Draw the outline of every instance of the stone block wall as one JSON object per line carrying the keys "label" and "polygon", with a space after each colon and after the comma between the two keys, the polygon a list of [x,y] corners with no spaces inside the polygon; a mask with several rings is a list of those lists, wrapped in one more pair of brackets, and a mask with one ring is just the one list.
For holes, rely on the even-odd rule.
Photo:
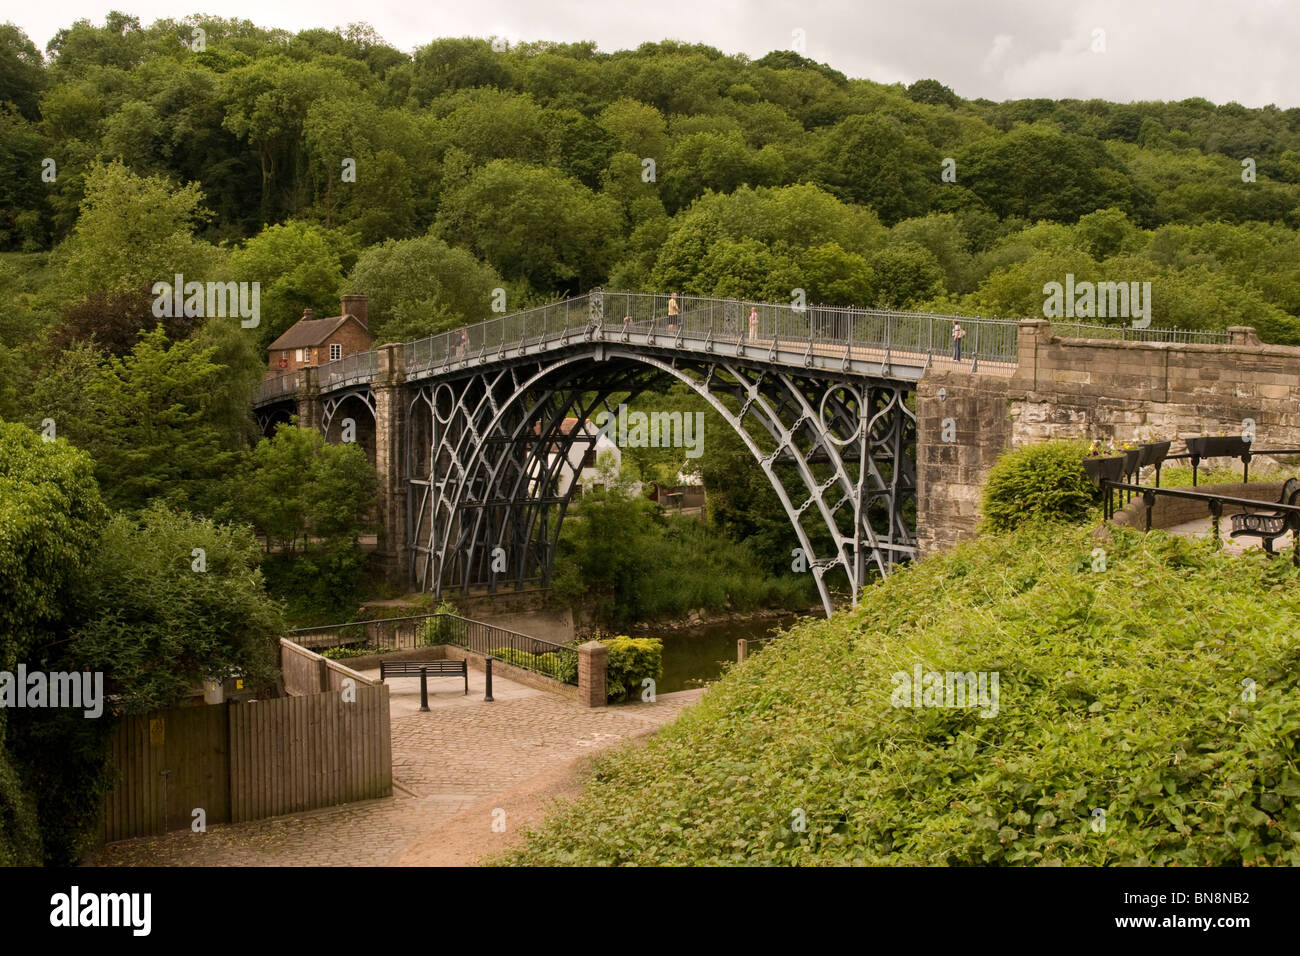
{"label": "stone block wall", "polygon": [[[1251,328],[1232,328],[1230,344],[1176,344],[1054,338],[1044,320],[1025,320],[1020,324],[1018,367],[1013,377],[944,371],[928,373],[918,386],[918,524],[922,556],[972,535],[980,519],[979,506],[986,472],[1004,450],[1055,438],[1113,438],[1116,443],[1149,438],[1175,439],[1174,454],[1185,451],[1180,439],[1205,434],[1241,434],[1245,419],[1254,419],[1257,448],[1300,447],[1300,347],[1263,345]],[[954,418],[956,441],[942,442],[942,421]]]}

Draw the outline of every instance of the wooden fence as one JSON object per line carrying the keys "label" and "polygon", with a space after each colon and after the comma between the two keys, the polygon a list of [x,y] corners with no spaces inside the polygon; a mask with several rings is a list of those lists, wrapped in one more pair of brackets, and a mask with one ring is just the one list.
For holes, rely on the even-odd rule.
{"label": "wooden fence", "polygon": [[241,703],[229,702],[121,718],[109,745],[109,754],[118,782],[104,800],[100,831],[104,842],[192,827],[195,809],[203,809],[207,824],[238,822],[392,795],[392,766],[388,687],[357,681],[352,701],[337,691]]}

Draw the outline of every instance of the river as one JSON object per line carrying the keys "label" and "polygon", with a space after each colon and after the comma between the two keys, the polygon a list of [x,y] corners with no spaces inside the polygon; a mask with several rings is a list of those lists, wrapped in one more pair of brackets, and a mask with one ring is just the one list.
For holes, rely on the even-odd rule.
{"label": "river", "polygon": [[790,614],[786,616],[716,623],[675,630],[637,632],[637,636],[657,637],[663,641],[663,676],[656,689],[658,693],[667,693],[699,687],[720,677],[725,663],[736,663],[737,640],[742,638],[750,640],[767,637],[775,630],[783,630],[800,619],[801,615]]}

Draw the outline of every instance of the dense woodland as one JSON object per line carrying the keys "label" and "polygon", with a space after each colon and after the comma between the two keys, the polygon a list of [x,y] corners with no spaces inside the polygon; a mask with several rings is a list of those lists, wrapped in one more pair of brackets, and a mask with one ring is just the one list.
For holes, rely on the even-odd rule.
{"label": "dense woodland", "polygon": [[[1047,281],[1151,281],[1153,326],[1212,329],[1251,324],[1269,341],[1300,345],[1300,109],[1248,109],[1237,104],[963,99],[936,79],[885,86],[779,50],[755,60],[673,40],[607,53],[590,43],[505,45],[490,39],[436,39],[405,54],[362,25],[290,33],[205,16],[151,24],[111,12],[102,27],[82,20],[58,32],[44,50],[12,24],[0,27],[0,460],[0,663],[104,669],[129,711],[168,706],[205,675],[273,679],[269,645],[290,618],[349,613],[364,588],[359,536],[369,529],[374,475],[357,447],[330,448],[314,433],[289,429],[260,442],[248,401],[266,366],[265,346],[309,308],[330,316],[344,291],[369,295],[371,326],[381,341],[406,340],[488,317],[501,288],[511,310],[597,286],[786,300],[800,287],[811,301],[1002,316],[1041,316]],[[618,622],[709,604],[797,603],[807,580],[788,586],[790,531],[770,487],[736,438],[714,419],[701,467],[710,490],[709,530],[683,526],[617,494],[594,502],[567,530],[556,586],[574,597],[594,588]],[[103,783],[95,732],[24,713],[21,732],[0,713],[0,862],[73,859]],[[180,273],[187,279],[260,282],[261,324],[244,330],[235,319],[154,318],[150,286]],[[627,455],[632,478],[670,478],[683,464],[668,454]],[[704,408],[686,394],[641,400]],[[191,549],[202,547],[209,571],[192,574]],[[699,580],[709,592],[672,589]]]}

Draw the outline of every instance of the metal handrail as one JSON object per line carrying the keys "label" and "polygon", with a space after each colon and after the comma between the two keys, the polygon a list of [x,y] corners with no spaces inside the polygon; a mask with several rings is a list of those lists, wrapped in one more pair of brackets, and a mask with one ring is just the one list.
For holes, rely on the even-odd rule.
{"label": "metal handrail", "polygon": [[[403,624],[441,618],[451,621],[453,633],[445,636],[447,642],[490,658],[491,651],[504,648],[513,651],[510,664],[553,677],[557,668],[542,665],[542,658],[560,657],[576,663],[577,648],[446,612],[435,612],[427,614],[365,620],[290,629],[291,637],[302,639],[303,645],[314,650],[349,642],[341,633],[348,628],[364,628],[364,640],[377,646],[395,649],[423,647],[423,633],[414,626],[403,628]],[[337,638],[332,645],[311,638],[320,634]],[[576,676],[567,682],[574,684]]]}

